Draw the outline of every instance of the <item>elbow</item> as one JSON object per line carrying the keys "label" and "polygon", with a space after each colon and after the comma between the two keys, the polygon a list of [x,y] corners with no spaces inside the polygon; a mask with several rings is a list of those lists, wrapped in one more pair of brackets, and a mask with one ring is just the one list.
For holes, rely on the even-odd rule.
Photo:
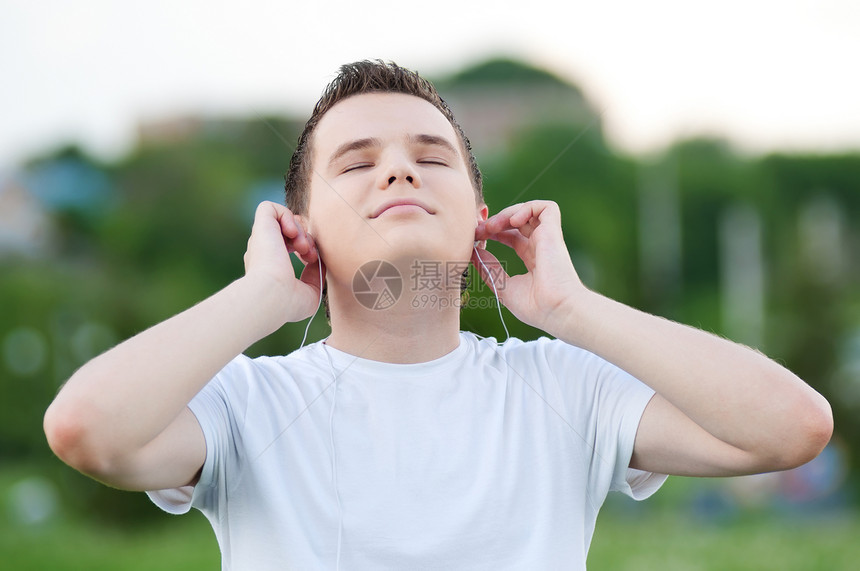
{"label": "elbow", "polygon": [[782,447],[782,452],[777,462],[777,470],[783,470],[792,469],[803,465],[811,461],[818,456],[830,441],[833,433],[834,425],[832,411],[828,402],[824,397],[810,389],[811,395],[796,405],[792,418],[793,430],[788,431]]}
{"label": "elbow", "polygon": [[109,472],[108,454],[101,450],[97,443],[96,435],[98,431],[88,419],[92,417],[84,407],[75,407],[55,401],[46,411],[43,422],[43,427],[48,444],[53,453],[64,462],[73,468],[96,479],[100,479]]}
{"label": "elbow", "polygon": [[818,456],[831,440],[834,428],[833,414],[829,403],[822,395],[815,393],[813,401],[807,409],[805,427],[805,438],[806,442],[805,453],[799,465],[805,464]]}

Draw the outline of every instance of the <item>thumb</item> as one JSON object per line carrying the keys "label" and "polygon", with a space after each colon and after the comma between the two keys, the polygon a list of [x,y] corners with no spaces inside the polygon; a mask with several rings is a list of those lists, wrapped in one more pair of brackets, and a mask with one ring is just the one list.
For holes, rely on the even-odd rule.
{"label": "thumb", "polygon": [[324,282],[325,284],[326,270],[324,263],[318,255],[316,261],[308,264],[303,268],[300,278],[300,281],[309,285],[317,290],[318,297],[321,293]]}
{"label": "thumb", "polygon": [[505,283],[509,277],[502,265],[492,253],[485,249],[477,247],[473,249],[471,260],[479,274],[483,282],[501,299],[504,288],[499,286]]}

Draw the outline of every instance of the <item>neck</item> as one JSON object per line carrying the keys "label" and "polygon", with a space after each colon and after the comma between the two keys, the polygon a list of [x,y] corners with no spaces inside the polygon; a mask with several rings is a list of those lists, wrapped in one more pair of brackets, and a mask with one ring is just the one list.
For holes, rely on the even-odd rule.
{"label": "neck", "polygon": [[351,291],[329,289],[332,334],[324,341],[328,346],[365,359],[401,364],[427,362],[441,357],[457,348],[459,341],[460,319],[459,290],[431,290],[416,294],[405,288],[397,302],[384,309],[370,309],[357,302]]}

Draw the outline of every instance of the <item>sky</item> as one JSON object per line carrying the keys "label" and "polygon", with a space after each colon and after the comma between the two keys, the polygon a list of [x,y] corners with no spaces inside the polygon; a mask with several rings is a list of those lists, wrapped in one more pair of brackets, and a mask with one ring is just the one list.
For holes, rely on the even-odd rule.
{"label": "sky", "polygon": [[622,151],[639,154],[656,153],[679,138],[701,135],[725,136],[741,151],[758,154],[771,151],[832,152],[860,149],[860,32],[860,3],[850,0],[726,0],[719,2],[603,0],[596,2],[534,0],[512,3],[501,0],[371,1],[237,2],[161,0],[133,4],[109,0],[45,1],[1,0],[0,11],[0,173],[24,159],[66,143],[77,143],[106,161],[121,156],[134,146],[137,122],[183,115],[242,116],[290,113],[304,118],[340,64],[366,58],[388,59],[432,77],[446,75],[494,55],[515,57],[545,68],[577,84],[601,115],[611,144]]}

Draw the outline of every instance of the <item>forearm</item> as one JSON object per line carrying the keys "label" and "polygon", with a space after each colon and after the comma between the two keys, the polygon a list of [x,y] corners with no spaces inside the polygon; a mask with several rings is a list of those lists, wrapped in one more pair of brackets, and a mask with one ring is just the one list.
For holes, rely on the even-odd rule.
{"label": "forearm", "polygon": [[[755,351],[704,332],[640,312],[585,289],[577,274],[563,239],[559,206],[550,201],[532,201],[509,206],[477,226],[476,240],[495,240],[513,248],[528,269],[527,273],[507,277],[499,298],[517,318],[566,342],[595,353],[641,380],[659,394],[647,404],[640,420],[633,449],[632,465],[653,471],[691,475],[729,475],[783,469],[805,463],[818,454],[830,438],[833,424],[829,405],[825,399],[790,372]],[[491,253],[476,249],[473,257],[476,267],[499,262]],[[480,273],[486,284],[489,272],[485,267]]]}
{"label": "forearm", "polygon": [[548,332],[565,341],[595,353],[640,379],[713,436],[732,446],[761,458],[765,462],[778,463],[778,457],[793,453],[798,443],[808,441],[823,424],[822,417],[829,417],[829,405],[820,395],[793,374],[758,352],[708,333],[641,312],[589,291],[585,290],[562,309]]}
{"label": "forearm", "polygon": [[46,431],[59,447],[82,446],[106,455],[113,450],[137,450],[160,434],[210,379],[232,359],[255,341],[270,333],[280,325],[272,316],[271,304],[265,302],[275,291],[262,283],[242,278],[193,307],[135,336],[87,363],[69,379],[46,414]]}

